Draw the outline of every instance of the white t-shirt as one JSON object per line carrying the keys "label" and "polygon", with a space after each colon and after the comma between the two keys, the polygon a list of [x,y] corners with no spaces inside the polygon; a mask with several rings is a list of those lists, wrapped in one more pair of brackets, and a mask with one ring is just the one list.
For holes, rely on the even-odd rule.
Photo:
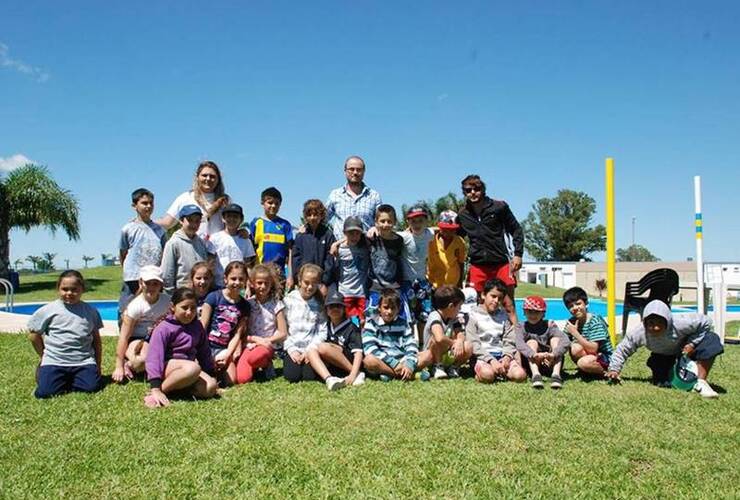
{"label": "white t-shirt", "polygon": [[215,277],[217,285],[223,285],[224,281],[224,271],[228,264],[233,261],[242,261],[246,258],[253,258],[256,254],[252,242],[248,239],[243,238],[238,235],[231,236],[226,230],[211,234],[209,242],[214,246],[218,258],[216,264]]}
{"label": "white t-shirt", "polygon": [[[260,303],[254,296],[248,300],[250,308],[250,312],[248,330],[248,334],[252,336],[267,337],[273,336],[277,330],[276,316],[280,311],[284,310],[285,306],[281,300],[271,300],[265,303]],[[254,344],[247,346],[251,349]]]}
{"label": "white t-shirt", "polygon": [[151,332],[157,320],[166,315],[169,309],[170,301],[170,297],[166,293],[162,292],[156,302],[153,305],[146,301],[143,294],[136,296],[128,305],[124,314],[136,322],[130,337],[130,339],[145,339]]}
{"label": "white t-shirt", "polygon": [[405,258],[403,263],[404,269],[404,278],[409,281],[420,280],[426,279],[429,242],[434,238],[434,233],[432,229],[426,228],[419,236],[409,231],[403,231],[399,233],[403,238],[406,249]]}
{"label": "white t-shirt", "polygon": [[203,197],[206,202],[206,206],[202,206],[197,203],[194,196],[193,191],[187,191],[178,196],[173,202],[166,213],[178,220],[178,214],[182,207],[189,205],[197,205],[203,212],[203,217],[197,234],[207,240],[210,236],[224,229],[224,224],[222,218],[222,210],[217,211],[209,219],[206,215],[207,209],[212,205],[215,200],[215,193],[204,193]]}

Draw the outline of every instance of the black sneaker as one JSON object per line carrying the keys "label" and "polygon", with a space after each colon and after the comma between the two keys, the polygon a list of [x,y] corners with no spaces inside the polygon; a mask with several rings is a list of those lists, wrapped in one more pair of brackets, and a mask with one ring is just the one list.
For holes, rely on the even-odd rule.
{"label": "black sneaker", "polygon": [[542,376],[539,374],[535,374],[537,375],[532,375],[531,384],[533,389],[543,389],[544,385],[542,380]]}
{"label": "black sneaker", "polygon": [[557,390],[561,388],[563,383],[563,381],[560,375],[553,375],[551,378],[551,389]]}

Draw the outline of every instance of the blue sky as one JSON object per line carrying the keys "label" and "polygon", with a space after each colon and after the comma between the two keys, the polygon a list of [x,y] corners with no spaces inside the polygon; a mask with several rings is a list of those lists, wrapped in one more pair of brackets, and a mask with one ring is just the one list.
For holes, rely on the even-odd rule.
{"label": "blue sky", "polygon": [[740,5],[736,2],[232,2],[63,2],[3,1],[0,10],[0,168],[10,169],[19,155],[48,166],[58,182],[75,193],[81,204],[82,241],[71,243],[60,233],[53,240],[43,229],[11,233],[11,260],[46,251],[58,252],[57,265],[82,266],[82,254],[115,253],[119,229],[131,215],[129,192],[142,185],[154,190],[159,214],[191,184],[195,164],[208,157],[222,166],[228,191],[251,217],[260,214],[259,191],[272,184],[284,192],[283,216],[296,222],[304,199],[325,196],[343,181],[342,162],[351,153],[365,157],[368,167],[367,182],[395,206],[458,191],[460,178],[477,171],[488,183],[491,196],[507,200],[521,221],[538,198],[554,195],[561,187],[586,191],[597,200],[596,222],[604,222],[604,157],[615,156],[617,171],[617,246],[630,245],[632,216],[636,217],[636,240],[664,260],[683,260],[694,255],[693,175],[703,176],[706,260],[740,261],[739,163]]}

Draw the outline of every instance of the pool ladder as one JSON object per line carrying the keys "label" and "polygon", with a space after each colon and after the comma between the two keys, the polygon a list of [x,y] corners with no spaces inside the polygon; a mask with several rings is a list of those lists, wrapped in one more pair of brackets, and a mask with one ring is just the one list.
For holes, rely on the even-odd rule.
{"label": "pool ladder", "polygon": [[5,305],[4,312],[12,312],[14,303],[14,288],[11,282],[5,279],[0,278],[0,284],[4,288],[5,298]]}

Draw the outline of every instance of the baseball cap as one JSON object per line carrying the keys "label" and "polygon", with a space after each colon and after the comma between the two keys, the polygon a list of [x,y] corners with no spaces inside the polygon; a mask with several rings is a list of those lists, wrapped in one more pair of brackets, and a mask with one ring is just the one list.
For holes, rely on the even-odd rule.
{"label": "baseball cap", "polygon": [[445,210],[439,214],[438,222],[437,226],[441,229],[457,229],[460,227],[457,221],[457,213],[451,210]]}
{"label": "baseball cap", "polygon": [[546,301],[542,297],[538,296],[530,296],[525,298],[523,306],[523,310],[528,310],[546,312]]}
{"label": "baseball cap", "polygon": [[361,220],[357,216],[351,216],[344,220],[343,229],[344,232],[355,230],[364,231],[363,226]]}
{"label": "baseball cap", "polygon": [[424,217],[428,217],[428,213],[424,206],[418,205],[414,205],[406,211],[406,218],[412,218],[424,216]]}
{"label": "baseball cap", "polygon": [[164,282],[163,281],[161,270],[159,266],[153,265],[146,265],[141,268],[139,278],[144,281],[156,280],[160,282]]}
{"label": "baseball cap", "polygon": [[689,356],[681,355],[673,368],[671,382],[672,386],[678,389],[689,391],[693,389],[698,379],[698,371],[696,362],[687,357]]}
{"label": "baseball cap", "polygon": [[178,220],[195,214],[202,215],[202,211],[197,205],[189,204],[182,207],[178,213]]}
{"label": "baseball cap", "polygon": [[331,291],[327,297],[324,302],[325,306],[336,305],[344,305],[344,296],[340,292],[336,291]]}
{"label": "baseball cap", "polygon": [[233,203],[228,205],[222,210],[222,213],[235,213],[239,214],[242,218],[244,217],[242,207],[237,204]]}

